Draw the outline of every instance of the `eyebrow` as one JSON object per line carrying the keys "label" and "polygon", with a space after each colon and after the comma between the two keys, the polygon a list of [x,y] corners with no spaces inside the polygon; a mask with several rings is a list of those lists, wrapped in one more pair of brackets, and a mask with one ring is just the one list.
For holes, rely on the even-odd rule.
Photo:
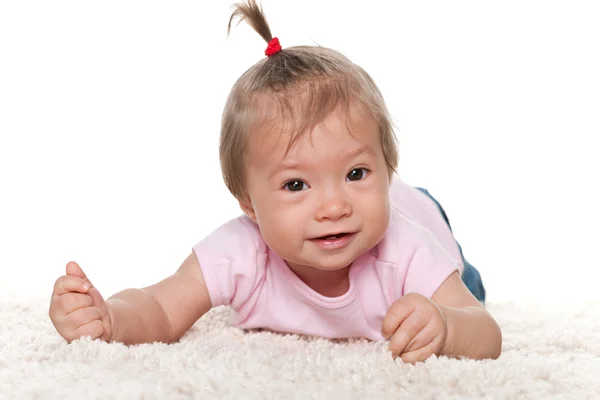
{"label": "eyebrow", "polygon": [[[269,179],[270,178],[282,171],[289,169],[306,169],[309,165],[308,163],[300,162],[286,162],[284,161],[272,169],[269,175]],[[376,155],[370,145],[365,145],[355,150],[351,151],[347,153],[340,158],[343,160],[347,160],[355,158],[360,155],[364,153],[368,154],[374,157]]]}

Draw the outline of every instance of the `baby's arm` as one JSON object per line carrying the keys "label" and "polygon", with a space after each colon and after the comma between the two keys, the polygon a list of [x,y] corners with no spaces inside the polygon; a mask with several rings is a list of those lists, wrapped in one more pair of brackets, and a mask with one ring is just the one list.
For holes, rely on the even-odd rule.
{"label": "baby's arm", "polygon": [[128,289],[120,292],[105,301],[99,291],[91,282],[76,262],[69,262],[66,267],[66,275],[59,277],[55,283],[50,305],[49,316],[60,335],[70,342],[84,336],[88,336],[106,341],[116,341],[128,344],[149,343],[157,341],[170,343],[176,341],[204,314],[211,308],[211,302],[206,285],[195,254],[191,253],[173,275],[154,285],[141,289]]}
{"label": "baby's arm", "polygon": [[156,341],[170,343],[179,340],[193,325],[200,318],[212,307],[207,289],[196,255],[192,252],[173,275],[151,286],[141,289],[127,289],[114,295],[106,301],[112,323],[112,331],[111,340],[128,344],[149,343]]}
{"label": "baby's arm", "polygon": [[433,295],[432,300],[441,310],[447,324],[447,336],[441,351],[441,355],[454,356],[465,356],[473,359],[498,358],[501,352],[502,342],[501,330],[495,320],[469,291],[464,284],[457,272],[449,276]]}

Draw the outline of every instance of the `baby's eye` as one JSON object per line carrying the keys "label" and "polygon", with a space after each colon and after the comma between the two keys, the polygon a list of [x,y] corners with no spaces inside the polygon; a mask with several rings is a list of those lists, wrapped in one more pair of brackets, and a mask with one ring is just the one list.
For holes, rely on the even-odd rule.
{"label": "baby's eye", "polygon": [[308,188],[308,187],[303,181],[299,180],[292,180],[285,183],[284,188],[288,190],[288,191],[295,192],[301,191],[306,188]]}
{"label": "baby's eye", "polygon": [[348,181],[358,181],[362,179],[367,175],[368,171],[367,169],[363,168],[356,168],[352,170],[351,170],[347,176]]}

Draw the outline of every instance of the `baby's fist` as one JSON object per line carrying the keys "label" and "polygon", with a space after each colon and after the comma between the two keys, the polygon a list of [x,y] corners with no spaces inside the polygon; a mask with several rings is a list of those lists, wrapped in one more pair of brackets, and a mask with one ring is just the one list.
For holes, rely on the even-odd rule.
{"label": "baby's fist", "polygon": [[445,317],[440,308],[431,299],[416,293],[407,293],[391,305],[383,321],[382,332],[383,337],[389,340],[389,349],[395,356],[399,356],[404,362],[413,363],[426,360],[431,354],[439,355],[445,343],[447,335],[447,325]]}
{"label": "baby's fist", "polygon": [[110,316],[107,305],[99,291],[95,288],[77,263],[71,262],[66,265],[66,275],[59,277],[55,283],[50,305],[49,316],[59,334],[69,342],[84,336],[89,336],[93,339],[99,338],[104,341],[109,341],[112,333]]}

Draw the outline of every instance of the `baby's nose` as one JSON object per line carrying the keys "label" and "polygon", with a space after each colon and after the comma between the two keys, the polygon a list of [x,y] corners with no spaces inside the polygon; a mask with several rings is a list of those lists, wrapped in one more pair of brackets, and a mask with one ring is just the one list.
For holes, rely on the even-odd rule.
{"label": "baby's nose", "polygon": [[352,212],[352,208],[349,202],[338,196],[335,197],[330,197],[324,200],[319,208],[317,212],[316,219],[320,221],[327,219],[333,220],[337,220],[343,217],[350,216]]}

